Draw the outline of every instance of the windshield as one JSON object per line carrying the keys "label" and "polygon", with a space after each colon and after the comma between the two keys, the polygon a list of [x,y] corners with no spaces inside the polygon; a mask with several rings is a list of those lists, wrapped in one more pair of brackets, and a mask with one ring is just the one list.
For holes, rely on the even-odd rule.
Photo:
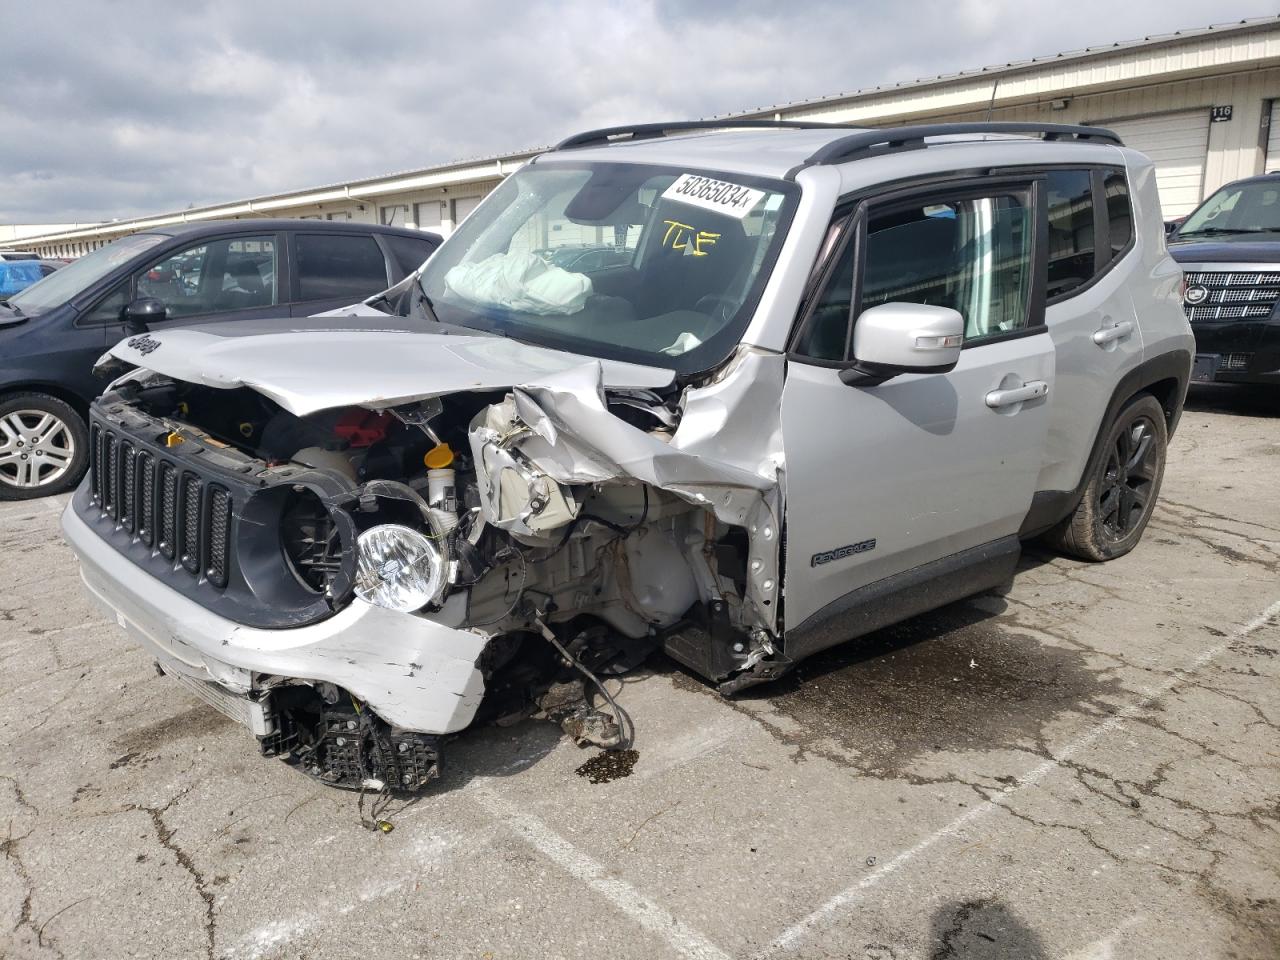
{"label": "windshield", "polygon": [[1280,181],[1256,181],[1228,185],[1222,188],[1191,214],[1177,232],[1178,237],[1235,233],[1280,233]]}
{"label": "windshield", "polygon": [[422,285],[440,321],[485,330],[558,349],[693,372],[711,367],[729,353],[745,327],[782,242],[798,190],[793,184],[736,175],[620,163],[568,165],[535,163],[506,180],[423,267]]}
{"label": "windshield", "polygon": [[115,241],[77,260],[58,270],[12,297],[8,302],[27,315],[37,315],[69,301],[124,263],[167,239],[162,235],[136,234]]}

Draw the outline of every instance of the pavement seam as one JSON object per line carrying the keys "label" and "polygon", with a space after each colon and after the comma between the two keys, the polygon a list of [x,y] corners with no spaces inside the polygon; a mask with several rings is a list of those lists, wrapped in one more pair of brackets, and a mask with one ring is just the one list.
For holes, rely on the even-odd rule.
{"label": "pavement seam", "polygon": [[1075,755],[1144,711],[1192,674],[1214,660],[1236,643],[1280,616],[1280,599],[1257,616],[1205,651],[1187,666],[1175,671],[1161,684],[1146,689],[1138,699],[1070,743],[1056,757],[1051,757],[1001,790],[998,795],[971,809],[914,846],[900,853],[854,883],[840,891],[775,937],[753,960],[760,960],[790,950],[822,924],[852,906],[863,894],[942,841],[955,836],[972,823],[999,809],[1009,809],[1000,801],[1025,788],[1035,785],[1052,773],[1067,768]]}
{"label": "pavement seam", "polygon": [[557,865],[611,903],[647,931],[662,938],[682,956],[704,960],[729,960],[729,956],[706,937],[620,878],[610,875],[603,865],[578,849],[525,809],[500,797],[488,788],[482,788],[473,794],[484,808],[512,834],[536,849]]}

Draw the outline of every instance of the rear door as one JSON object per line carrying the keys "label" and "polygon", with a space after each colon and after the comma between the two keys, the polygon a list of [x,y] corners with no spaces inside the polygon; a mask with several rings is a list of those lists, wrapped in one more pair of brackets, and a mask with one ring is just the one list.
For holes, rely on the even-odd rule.
{"label": "rear door", "polygon": [[1067,167],[1047,170],[1044,193],[1048,234],[1046,325],[1054,342],[1057,375],[1046,452],[1038,489],[1060,494],[1043,502],[1044,513],[1029,518],[1029,532],[1059,519],[1064,498],[1079,485],[1114,387],[1142,360],[1144,344],[1127,283],[1138,259],[1125,170],[1115,167]]}
{"label": "rear door", "polygon": [[305,317],[357,303],[388,288],[394,282],[390,264],[372,233],[298,232],[291,234],[293,277],[290,316]]}
{"label": "rear door", "polygon": [[[1036,214],[1039,182],[989,179],[907,192],[862,203],[850,216],[843,249],[835,256],[793,347],[781,408],[786,460],[786,617],[789,634],[838,610],[856,590],[884,581],[1004,539],[1009,548],[1031,504],[1045,443],[1054,375],[1053,344],[1044,326],[1043,231]],[[947,374],[902,374],[878,386],[848,386],[840,378],[860,311],[887,302],[921,303],[956,308],[966,319],[965,345],[956,368]]]}

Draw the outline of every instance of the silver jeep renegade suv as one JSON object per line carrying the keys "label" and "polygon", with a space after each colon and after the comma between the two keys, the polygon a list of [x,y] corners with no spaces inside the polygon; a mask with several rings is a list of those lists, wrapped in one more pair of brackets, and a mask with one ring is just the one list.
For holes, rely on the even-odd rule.
{"label": "silver jeep renegade suv", "polygon": [[631,730],[598,678],[630,669],[659,648],[727,693],[777,677],[814,652],[1008,580],[1025,539],[1040,535],[1077,558],[1108,561],[1135,547],[1152,512],[1192,364],[1193,339],[1180,304],[1181,273],[1166,251],[1152,163],[1103,129],[1019,124],[972,124],[866,130],[811,125],[727,122],[618,128],[575,136],[505,180],[420,270],[384,294],[333,316],[139,332],[102,359],[118,378],[91,411],[92,469],[63,518],[89,588],[172,677],[252,729],[262,749],[335,786],[417,789],[437,774],[442,740],[481,720],[526,712],[559,721],[579,742],[618,746]]}

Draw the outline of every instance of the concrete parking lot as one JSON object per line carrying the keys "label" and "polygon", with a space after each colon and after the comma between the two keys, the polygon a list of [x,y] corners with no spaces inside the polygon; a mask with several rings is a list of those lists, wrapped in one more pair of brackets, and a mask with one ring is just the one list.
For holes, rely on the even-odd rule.
{"label": "concrete parking lot", "polygon": [[354,796],[323,788],[276,761],[258,759],[253,738],[164,678],[82,592],[74,559],[57,535],[58,501],[0,506],[0,957],[23,958],[522,957],[705,958],[1277,958],[1280,945],[1280,399],[1216,387],[1195,391],[1170,455],[1161,504],[1141,546],[1125,559],[1100,567],[1029,550],[1008,593],[975,598],[816,658],[787,680],[728,702],[664,661],[627,680],[622,701],[636,719],[638,757],[630,776],[599,784],[574,773],[588,757],[545,722],[470,731],[450,746],[446,778],[415,803],[392,805],[390,834],[362,828]]}

